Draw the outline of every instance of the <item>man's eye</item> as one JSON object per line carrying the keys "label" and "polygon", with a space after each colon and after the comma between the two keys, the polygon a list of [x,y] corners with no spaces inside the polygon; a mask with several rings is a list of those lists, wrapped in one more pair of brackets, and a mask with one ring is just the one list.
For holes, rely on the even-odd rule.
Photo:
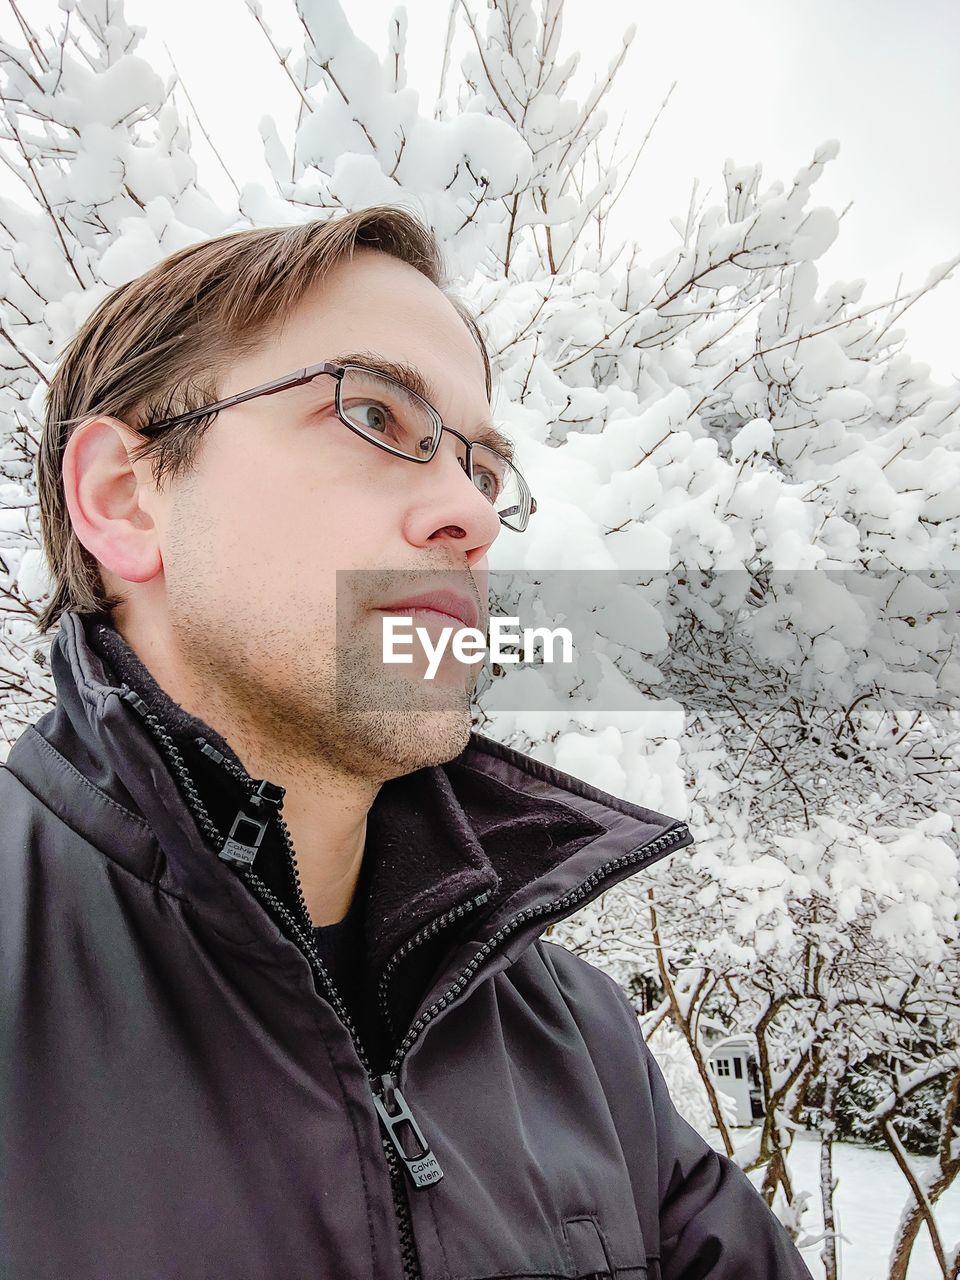
{"label": "man's eye", "polygon": [[491,471],[474,469],[474,484],[491,502],[495,501],[499,493],[499,481]]}
{"label": "man's eye", "polygon": [[385,406],[376,402],[360,402],[347,407],[345,411],[348,417],[362,429],[383,433],[390,431],[392,416]]}

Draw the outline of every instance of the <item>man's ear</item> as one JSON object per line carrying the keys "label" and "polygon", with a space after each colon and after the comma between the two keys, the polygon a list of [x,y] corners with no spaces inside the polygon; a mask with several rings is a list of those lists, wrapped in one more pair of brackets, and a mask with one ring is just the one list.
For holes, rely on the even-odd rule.
{"label": "man's ear", "polygon": [[155,513],[156,489],[143,479],[143,469],[150,475],[148,462],[135,469],[128,454],[141,439],[125,422],[106,414],[83,422],[70,436],[64,451],[62,473],[66,504],[77,538],[106,570],[127,582],[147,582],[163,570]]}

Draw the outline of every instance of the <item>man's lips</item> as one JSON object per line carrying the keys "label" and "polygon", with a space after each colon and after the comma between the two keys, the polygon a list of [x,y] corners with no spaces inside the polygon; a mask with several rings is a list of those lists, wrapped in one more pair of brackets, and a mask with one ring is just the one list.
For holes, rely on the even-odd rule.
{"label": "man's lips", "polygon": [[479,617],[479,611],[476,602],[468,597],[449,590],[440,590],[408,597],[388,605],[376,606],[376,611],[391,616],[407,616],[416,611],[432,611],[446,616],[465,627],[476,628]]}

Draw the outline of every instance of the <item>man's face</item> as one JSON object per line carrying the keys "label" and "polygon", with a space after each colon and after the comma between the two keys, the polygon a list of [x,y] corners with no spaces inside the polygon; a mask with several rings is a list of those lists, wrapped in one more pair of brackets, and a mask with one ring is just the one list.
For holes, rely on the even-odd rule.
{"label": "man's face", "polygon": [[[194,472],[168,485],[155,508],[163,565],[163,592],[155,580],[141,606],[169,639],[171,665],[197,704],[229,711],[231,722],[247,725],[252,741],[282,743],[290,752],[324,759],[379,781],[454,757],[462,749],[470,732],[470,699],[478,668],[447,658],[432,683],[422,680],[425,662],[389,667],[382,663],[383,606],[432,589],[451,588],[476,603],[481,629],[486,623],[486,552],[500,530],[498,515],[461,468],[462,446],[445,432],[434,459],[419,465],[393,456],[352,433],[335,414],[336,380],[323,376],[306,396],[293,392],[258,398],[220,413],[205,436]],[[362,250],[341,264],[283,322],[258,353],[235,363],[219,389],[224,398],[304,367],[361,351],[414,366],[433,390],[431,400],[444,422],[471,439],[491,422],[481,355],[463,320],[440,291],[415,269],[385,254]],[[437,614],[412,615],[435,638],[441,625],[462,625]]]}

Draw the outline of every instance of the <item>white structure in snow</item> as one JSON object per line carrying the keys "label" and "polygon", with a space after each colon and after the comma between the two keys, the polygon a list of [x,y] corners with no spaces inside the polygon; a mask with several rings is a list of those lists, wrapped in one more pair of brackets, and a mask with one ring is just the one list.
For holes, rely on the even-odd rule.
{"label": "white structure in snow", "polygon": [[736,1126],[750,1126],[764,1116],[764,1101],[755,1057],[756,1048],[754,1036],[740,1035],[726,1038],[712,1048],[709,1058],[709,1067],[718,1089],[732,1098],[736,1105]]}

